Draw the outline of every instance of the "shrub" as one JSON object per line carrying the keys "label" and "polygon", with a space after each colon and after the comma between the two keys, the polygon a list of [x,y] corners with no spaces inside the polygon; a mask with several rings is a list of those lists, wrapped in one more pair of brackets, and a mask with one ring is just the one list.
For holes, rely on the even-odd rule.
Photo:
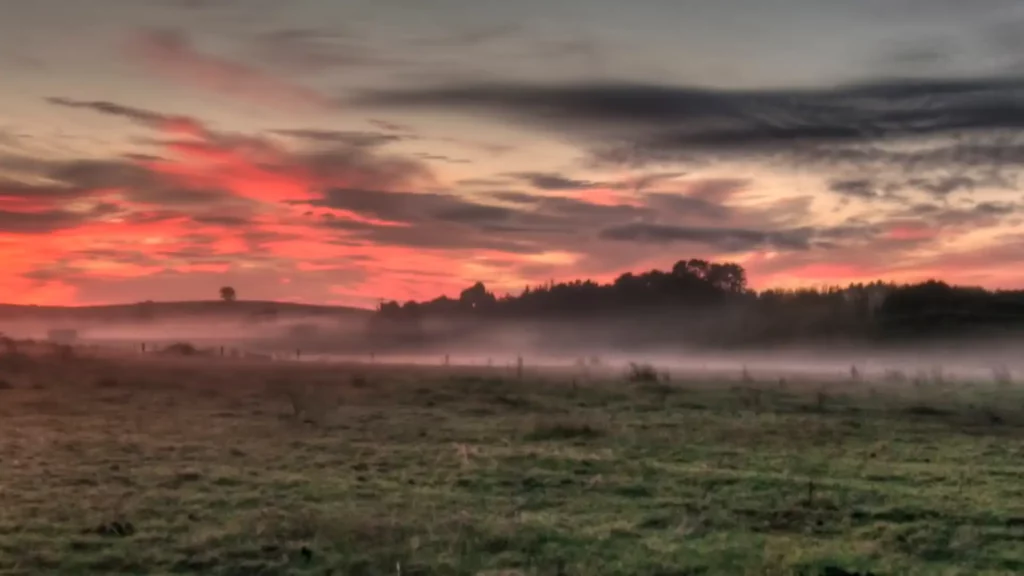
{"label": "shrub", "polygon": [[165,347],[161,351],[161,353],[169,355],[190,356],[198,355],[200,353],[198,349],[190,343],[184,342],[178,342]]}
{"label": "shrub", "polygon": [[659,374],[655,368],[648,364],[644,364],[630,363],[629,373],[627,377],[630,382],[659,382]]}
{"label": "shrub", "polygon": [[322,385],[298,384],[282,380],[275,380],[270,383],[270,387],[276,394],[284,397],[288,402],[292,410],[292,417],[303,422],[320,426],[327,425],[340,403],[339,398],[328,394],[328,388]]}

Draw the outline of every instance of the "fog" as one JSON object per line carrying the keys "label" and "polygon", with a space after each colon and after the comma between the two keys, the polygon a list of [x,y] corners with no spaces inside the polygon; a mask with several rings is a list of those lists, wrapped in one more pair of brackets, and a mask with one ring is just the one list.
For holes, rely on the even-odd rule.
{"label": "fog", "polygon": [[674,378],[699,377],[739,378],[744,370],[756,378],[800,377],[822,379],[851,379],[851,366],[863,378],[891,377],[897,371],[909,379],[924,374],[955,380],[992,380],[998,372],[1024,375],[1023,340],[1009,338],[980,340],[976,338],[922,344],[905,342],[892,344],[824,343],[732,349],[689,343],[666,343],[628,336],[644,334],[644,327],[638,323],[590,325],[536,322],[509,322],[460,333],[457,325],[436,320],[426,326],[428,336],[413,343],[367,337],[367,318],[329,318],[309,316],[258,322],[235,319],[171,318],[146,322],[107,321],[51,322],[4,322],[0,330],[11,338],[45,340],[53,336],[52,330],[75,331],[74,342],[138,351],[144,343],[150,351],[181,341],[209,351],[221,347],[301,361],[387,363],[441,366],[474,366],[513,370],[521,357],[525,370],[556,369],[595,374],[621,374],[632,364],[647,365]]}
{"label": "fog", "polygon": [[525,351],[520,355],[510,355],[507,350],[496,350],[490,354],[477,351],[471,353],[455,349],[447,355],[427,354],[375,354],[371,356],[347,354],[320,354],[303,356],[305,361],[344,362],[374,362],[383,364],[471,366],[513,369],[521,357],[525,370],[564,370],[595,375],[624,373],[634,366],[649,366],[661,373],[677,379],[708,377],[738,380],[745,371],[756,379],[796,378],[830,380],[850,380],[855,369],[858,376],[865,379],[892,378],[895,372],[906,378],[922,377],[969,381],[990,381],[1000,372],[1008,370],[1011,374],[1024,375],[1024,362],[1009,354],[1001,355],[964,353],[954,356],[929,350],[895,352],[873,351],[831,351],[823,349],[727,352],[687,351],[627,354],[611,350],[596,350],[584,357],[532,350]]}
{"label": "fog", "polygon": [[300,340],[307,335],[322,333],[338,336],[359,334],[364,328],[365,321],[328,319],[317,317],[299,317],[276,321],[250,322],[235,320],[217,320],[183,317],[143,323],[107,321],[51,322],[25,321],[7,322],[0,325],[0,332],[9,337],[19,339],[47,340],[53,331],[74,331],[76,341],[88,344],[155,345],[185,342],[194,344],[245,345],[259,346],[293,340]]}

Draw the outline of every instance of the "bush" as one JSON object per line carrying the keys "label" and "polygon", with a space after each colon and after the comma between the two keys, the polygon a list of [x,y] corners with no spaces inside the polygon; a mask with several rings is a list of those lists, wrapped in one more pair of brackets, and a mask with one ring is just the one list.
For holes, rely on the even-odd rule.
{"label": "bush", "polygon": [[656,369],[652,366],[648,364],[644,364],[630,363],[630,369],[626,379],[632,382],[659,382],[659,375]]}
{"label": "bush", "polygon": [[160,353],[169,355],[190,356],[198,355],[200,353],[198,349],[190,343],[184,342],[179,342],[170,345],[162,349]]}
{"label": "bush", "polygon": [[322,385],[297,384],[281,380],[277,380],[270,383],[271,390],[277,395],[283,396],[288,402],[292,410],[292,417],[305,423],[321,426],[327,425],[340,403],[340,398],[328,394],[328,388]]}

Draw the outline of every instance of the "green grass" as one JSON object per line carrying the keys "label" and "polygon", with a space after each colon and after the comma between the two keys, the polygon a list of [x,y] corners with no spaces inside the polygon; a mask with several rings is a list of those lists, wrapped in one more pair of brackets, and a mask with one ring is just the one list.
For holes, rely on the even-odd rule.
{"label": "green grass", "polygon": [[155,363],[64,360],[0,362],[0,377],[11,385],[0,390],[0,574],[421,575],[573,575],[822,574],[865,573],[901,575],[1008,574],[1024,572],[1024,394],[1007,385],[834,384],[689,382],[578,381],[552,376],[512,380],[504,370],[326,367],[181,360]]}

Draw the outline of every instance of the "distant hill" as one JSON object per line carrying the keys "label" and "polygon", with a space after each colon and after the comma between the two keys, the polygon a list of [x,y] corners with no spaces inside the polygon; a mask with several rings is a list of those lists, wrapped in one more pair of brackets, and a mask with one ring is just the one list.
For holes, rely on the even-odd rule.
{"label": "distant hill", "polygon": [[274,317],[278,319],[320,317],[325,318],[366,318],[373,314],[372,310],[352,307],[315,305],[285,302],[265,301],[234,301],[211,300],[207,301],[149,302],[95,306],[43,306],[0,304],[0,321],[115,321],[177,319],[197,319],[209,317],[230,318]]}

